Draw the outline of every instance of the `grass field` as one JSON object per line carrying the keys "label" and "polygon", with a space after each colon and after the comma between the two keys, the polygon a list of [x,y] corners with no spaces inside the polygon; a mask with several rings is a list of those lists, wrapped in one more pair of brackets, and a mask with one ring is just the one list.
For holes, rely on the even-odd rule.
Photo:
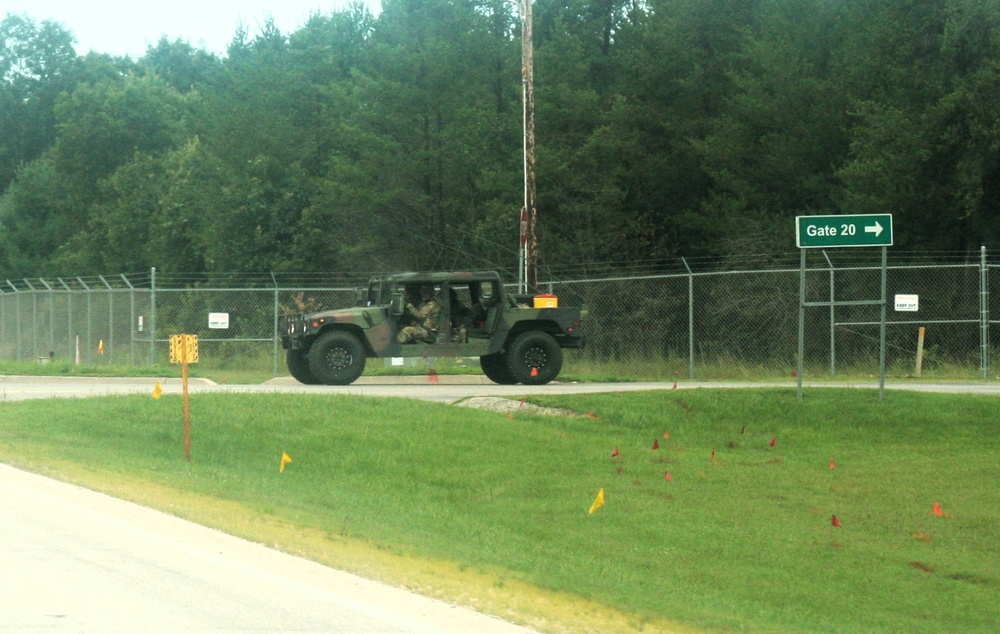
{"label": "grass field", "polygon": [[[193,462],[184,461],[179,397],[109,397],[68,401],[10,402],[0,406],[0,460],[115,494],[348,570],[467,604],[549,632],[995,632],[1000,621],[1000,411],[997,398],[892,392],[880,403],[872,390],[811,389],[800,404],[793,390],[691,390],[540,398],[531,402],[573,410],[573,416],[512,415],[409,400],[297,395],[200,395],[191,400]],[[602,488],[605,505],[588,512]],[[282,451],[294,460],[279,473]]]}

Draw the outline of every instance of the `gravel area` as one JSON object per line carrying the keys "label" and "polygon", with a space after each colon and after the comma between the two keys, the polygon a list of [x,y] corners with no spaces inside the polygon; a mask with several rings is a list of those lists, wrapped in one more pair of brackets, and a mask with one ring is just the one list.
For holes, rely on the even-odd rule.
{"label": "gravel area", "polygon": [[544,407],[523,401],[509,399],[498,397],[470,397],[454,403],[454,405],[505,413],[526,413],[559,416],[575,416],[579,413],[567,409]]}

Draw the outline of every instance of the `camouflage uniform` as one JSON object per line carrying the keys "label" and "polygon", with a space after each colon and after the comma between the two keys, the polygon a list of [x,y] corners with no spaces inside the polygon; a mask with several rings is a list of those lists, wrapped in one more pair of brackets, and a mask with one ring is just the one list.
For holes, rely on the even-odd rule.
{"label": "camouflage uniform", "polygon": [[433,287],[428,294],[425,289],[421,289],[423,302],[418,308],[411,303],[406,304],[406,314],[413,318],[416,325],[412,325],[401,328],[397,336],[397,341],[402,344],[419,342],[424,341],[437,331],[439,318],[441,311],[441,304],[433,294]]}

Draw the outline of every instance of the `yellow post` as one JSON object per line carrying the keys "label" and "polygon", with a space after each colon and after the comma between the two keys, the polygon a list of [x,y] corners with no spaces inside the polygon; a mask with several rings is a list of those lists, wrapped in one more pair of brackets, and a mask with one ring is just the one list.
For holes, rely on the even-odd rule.
{"label": "yellow post", "polygon": [[925,331],[925,327],[920,327],[918,331],[918,338],[915,367],[915,376],[919,378],[921,376]]}
{"label": "yellow post", "polygon": [[182,394],[185,453],[187,461],[191,462],[190,422],[188,380],[188,363],[197,363],[199,359],[197,335],[188,335],[183,334],[170,336],[170,363],[180,363],[182,367]]}

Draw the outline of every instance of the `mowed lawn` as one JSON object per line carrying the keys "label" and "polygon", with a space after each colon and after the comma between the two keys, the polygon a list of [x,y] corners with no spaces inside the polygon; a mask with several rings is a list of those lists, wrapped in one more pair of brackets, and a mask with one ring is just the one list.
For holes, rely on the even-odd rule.
{"label": "mowed lawn", "polygon": [[[882,403],[873,390],[809,389],[800,404],[793,389],[708,389],[534,398],[530,402],[572,411],[556,416],[532,414],[526,405],[506,414],[410,400],[311,395],[198,395],[191,400],[192,462],[185,462],[180,398],[139,396],[5,403],[0,408],[0,460],[99,488],[333,565],[464,603],[550,632],[996,632],[1000,623],[1000,402],[995,397],[888,392]],[[283,452],[293,460],[279,472]]]}

